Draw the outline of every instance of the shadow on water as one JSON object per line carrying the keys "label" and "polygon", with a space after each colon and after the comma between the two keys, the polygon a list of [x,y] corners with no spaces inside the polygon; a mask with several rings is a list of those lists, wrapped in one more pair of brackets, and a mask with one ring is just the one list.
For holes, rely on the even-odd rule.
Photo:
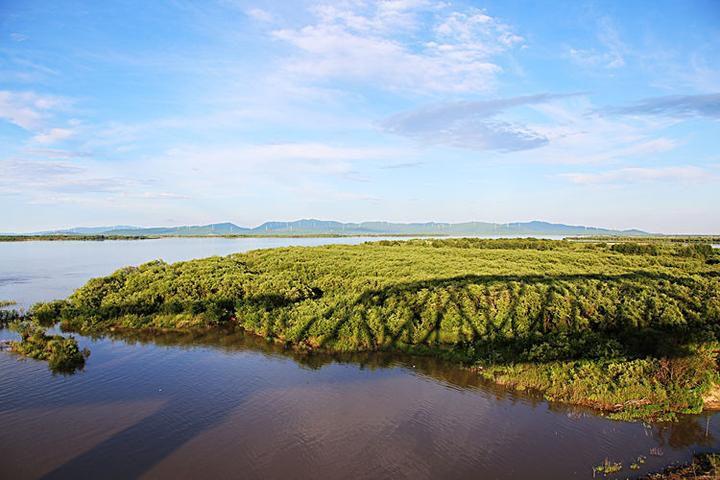
{"label": "shadow on water", "polygon": [[[99,478],[97,473],[102,472],[102,478],[109,479],[137,478],[184,444],[203,432],[223,422],[233,409],[242,403],[244,397],[237,397],[234,404],[227,404],[225,409],[208,410],[205,415],[188,416],[187,398],[180,400],[171,400],[156,412],[144,418],[135,424],[119,432],[85,452],[43,476],[44,479]],[[173,432],[155,437],[154,432],[163,432],[169,425],[173,425]]]}

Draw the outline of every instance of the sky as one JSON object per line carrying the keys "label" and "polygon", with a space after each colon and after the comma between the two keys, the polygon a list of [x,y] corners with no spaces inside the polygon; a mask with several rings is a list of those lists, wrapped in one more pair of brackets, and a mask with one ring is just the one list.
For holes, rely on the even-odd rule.
{"label": "sky", "polygon": [[307,218],[347,221],[544,221],[668,233],[720,233],[720,3],[716,1],[570,1],[564,2],[392,0],[380,1],[76,1],[0,0],[0,232],[21,232],[77,226],[203,224],[230,221],[243,226]]}

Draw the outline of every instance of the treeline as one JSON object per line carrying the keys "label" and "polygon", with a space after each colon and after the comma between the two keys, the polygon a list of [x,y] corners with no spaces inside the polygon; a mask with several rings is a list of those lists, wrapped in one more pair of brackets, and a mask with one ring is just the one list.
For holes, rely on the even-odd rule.
{"label": "treeline", "polygon": [[421,239],[408,241],[384,241],[360,245],[273,249],[171,264],[158,261],[120,270],[109,276],[92,280],[66,300],[38,305],[30,312],[38,322],[49,326],[59,320],[64,329],[83,332],[103,332],[112,329],[187,329],[232,324],[274,340],[307,349],[354,351],[394,349],[441,354],[478,367],[481,374],[502,383],[543,390],[549,398],[586,404],[628,416],[660,416],[682,411],[700,411],[703,393],[716,382],[715,352],[720,336],[720,268],[708,262],[716,253],[701,247],[685,255],[686,245],[659,245],[656,250],[546,240]]}
{"label": "treeline", "polygon": [[0,242],[42,241],[94,241],[117,240],[140,240],[150,238],[146,236],[132,235],[95,235],[53,234],[51,235],[0,235]]}
{"label": "treeline", "polygon": [[[564,242],[533,238],[520,238],[514,239],[510,238],[492,239],[476,238],[468,237],[470,238],[428,239],[417,239],[405,241],[399,240],[385,240],[374,242],[366,242],[370,246],[379,246],[383,247],[388,246],[402,247],[415,246],[424,246],[436,248],[442,248],[446,247],[459,248],[496,249],[520,249],[543,250],[549,250],[560,247]],[[566,248],[570,247],[565,245]]]}
{"label": "treeline", "polygon": [[571,236],[564,238],[569,241],[590,242],[607,242],[611,243],[626,242],[657,243],[684,243],[682,244],[693,243],[720,244],[720,236],[706,235],[662,235],[658,236],[648,235],[623,236],[611,235],[603,236]]}

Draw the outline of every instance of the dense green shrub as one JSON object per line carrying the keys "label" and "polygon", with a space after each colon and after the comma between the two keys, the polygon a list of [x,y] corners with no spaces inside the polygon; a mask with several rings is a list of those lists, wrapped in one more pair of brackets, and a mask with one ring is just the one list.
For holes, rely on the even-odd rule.
{"label": "dense green shrub", "polygon": [[84,366],[86,357],[90,355],[88,350],[80,350],[76,340],[72,337],[67,338],[60,335],[48,335],[43,328],[31,320],[24,319],[14,322],[11,326],[21,337],[20,341],[11,342],[11,350],[21,355],[38,360],[46,360],[51,370],[57,373],[72,373]]}
{"label": "dense green shrub", "polygon": [[682,247],[677,250],[677,255],[685,257],[690,257],[707,259],[714,255],[714,250],[710,244],[697,243],[693,243]]}
{"label": "dense green shrub", "polygon": [[641,244],[629,242],[625,243],[618,243],[611,246],[611,250],[615,252],[626,254],[651,255],[658,255],[658,247],[653,244]]}
{"label": "dense green shrub", "polygon": [[[687,386],[671,394],[679,379],[656,376],[661,359],[700,358],[709,355],[705,345],[716,345],[720,331],[720,267],[706,264],[700,256],[678,255],[676,245],[621,243],[608,248],[599,244],[543,240],[423,239],[407,241],[382,241],[362,245],[282,248],[169,264],[159,261],[120,270],[109,276],[92,280],[63,302],[36,306],[32,311],[40,318],[61,320],[63,328],[83,332],[102,332],[111,329],[183,329],[232,324],[266,337],[308,348],[353,351],[396,348],[418,351],[448,351],[467,362],[492,366],[499,375],[513,375],[559,399],[574,400],[578,391],[604,407],[616,398],[644,395],[667,411],[693,410],[715,367],[689,372]],[[610,374],[607,365],[641,365],[630,383],[627,376]],[[581,365],[591,378],[578,390],[567,390],[561,382],[574,382]],[[689,401],[684,394],[692,389],[694,397]],[[535,372],[527,379],[519,372]]]}
{"label": "dense green shrub", "polygon": [[7,327],[8,324],[19,319],[21,313],[16,310],[7,309],[7,307],[12,306],[16,304],[16,302],[8,300],[0,300],[0,329]]}

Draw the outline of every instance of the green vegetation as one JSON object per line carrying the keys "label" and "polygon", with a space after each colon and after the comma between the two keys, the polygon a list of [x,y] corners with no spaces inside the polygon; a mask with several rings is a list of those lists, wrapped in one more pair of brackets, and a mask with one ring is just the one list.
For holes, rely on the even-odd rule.
{"label": "green vegetation", "polygon": [[4,300],[0,300],[0,329],[5,328],[12,322],[18,320],[20,317],[20,313],[15,310],[8,309],[5,307],[16,305],[16,301]]}
{"label": "green vegetation", "polygon": [[646,457],[641,455],[642,456],[637,457],[636,461],[632,463],[631,462],[630,469],[633,470],[638,470],[642,467],[640,466],[645,463],[646,459]]}
{"label": "green vegetation", "polygon": [[595,474],[599,474],[607,476],[618,472],[622,470],[622,463],[612,462],[607,459],[605,459],[603,463],[593,468],[593,477]]}
{"label": "green vegetation", "polygon": [[486,378],[519,389],[539,390],[549,399],[591,406],[619,418],[670,418],[678,412],[700,412],[704,397],[718,381],[717,360],[720,335],[720,266],[711,262],[717,254],[703,247],[688,253],[685,244],[659,243],[652,249],[619,249],[603,244],[544,240],[421,239],[408,241],[380,241],[361,245],[279,248],[170,264],[158,261],[119,270],[108,277],[93,279],[66,300],[37,305],[30,312],[43,325],[60,321],[63,329],[89,334],[131,329],[182,330],[229,324],[299,349],[349,352],[383,350],[397,350],[438,355],[464,363]]}
{"label": "green vegetation", "polygon": [[318,234],[182,234],[121,235],[89,234],[85,235],[67,234],[56,234],[48,235],[44,234],[32,235],[0,235],[0,242],[43,241],[93,241],[116,240],[140,240],[170,238],[228,238],[232,239],[251,238],[343,238],[364,237],[371,238],[375,237],[382,238],[392,237],[397,238],[444,237],[446,235],[422,234],[394,234],[390,235],[380,234],[335,234],[331,233],[325,234]]}
{"label": "green vegetation", "polygon": [[80,350],[76,340],[72,337],[67,338],[60,335],[48,335],[43,328],[34,321],[20,318],[9,326],[21,336],[21,341],[10,342],[11,351],[30,358],[48,361],[49,368],[56,373],[72,373],[84,367],[85,360],[89,354],[88,349]]}
{"label": "green vegetation", "polygon": [[140,240],[150,238],[146,236],[132,235],[85,235],[63,234],[51,234],[49,235],[0,235],[0,242],[40,241],[93,241],[116,240]]}
{"label": "green vegetation", "polygon": [[652,235],[647,234],[638,236],[622,235],[602,235],[576,236],[566,237],[566,240],[588,242],[606,242],[610,243],[627,242],[658,243],[693,243],[720,244],[720,236],[708,235]]}

